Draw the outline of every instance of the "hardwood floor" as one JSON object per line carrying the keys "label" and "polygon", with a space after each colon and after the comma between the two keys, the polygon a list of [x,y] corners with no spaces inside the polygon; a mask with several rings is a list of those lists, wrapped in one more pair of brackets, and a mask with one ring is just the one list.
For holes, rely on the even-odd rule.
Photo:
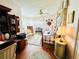
{"label": "hardwood floor", "polygon": [[43,50],[41,51],[46,51],[51,57],[51,59],[56,59],[53,53],[53,50],[51,48],[47,48],[38,46],[30,45],[28,44],[23,50],[17,53],[16,58],[17,59],[28,59],[29,55],[34,52],[38,50],[40,51]]}

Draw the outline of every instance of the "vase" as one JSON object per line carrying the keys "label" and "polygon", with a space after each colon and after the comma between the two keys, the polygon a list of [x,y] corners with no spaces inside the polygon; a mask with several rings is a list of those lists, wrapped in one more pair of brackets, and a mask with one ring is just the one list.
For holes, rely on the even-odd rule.
{"label": "vase", "polygon": [[5,39],[9,39],[10,36],[9,33],[5,33]]}

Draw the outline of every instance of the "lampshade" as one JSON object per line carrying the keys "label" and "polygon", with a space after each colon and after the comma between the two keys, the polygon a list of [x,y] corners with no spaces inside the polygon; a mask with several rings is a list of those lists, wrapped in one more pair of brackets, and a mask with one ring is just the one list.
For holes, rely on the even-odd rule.
{"label": "lampshade", "polygon": [[62,26],[58,27],[57,35],[65,35],[66,33],[66,26]]}
{"label": "lampshade", "polygon": [[5,33],[5,39],[9,39],[10,36],[9,33]]}

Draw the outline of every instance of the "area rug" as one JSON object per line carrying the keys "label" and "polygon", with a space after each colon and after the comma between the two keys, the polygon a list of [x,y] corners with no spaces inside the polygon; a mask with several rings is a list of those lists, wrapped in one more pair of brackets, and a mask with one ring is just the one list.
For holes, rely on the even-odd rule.
{"label": "area rug", "polygon": [[43,51],[37,51],[33,53],[32,53],[29,58],[30,59],[51,59],[51,57],[47,52]]}
{"label": "area rug", "polygon": [[42,35],[39,33],[35,33],[33,37],[32,37],[28,40],[28,44],[37,45],[37,46],[41,46],[41,41]]}

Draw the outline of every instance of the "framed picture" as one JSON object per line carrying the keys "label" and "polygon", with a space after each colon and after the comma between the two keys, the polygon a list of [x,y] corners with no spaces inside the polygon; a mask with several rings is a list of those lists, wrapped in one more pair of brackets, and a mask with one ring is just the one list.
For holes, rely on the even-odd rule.
{"label": "framed picture", "polygon": [[71,11],[68,13],[68,17],[67,21],[68,25],[70,23],[74,23],[75,11]]}

